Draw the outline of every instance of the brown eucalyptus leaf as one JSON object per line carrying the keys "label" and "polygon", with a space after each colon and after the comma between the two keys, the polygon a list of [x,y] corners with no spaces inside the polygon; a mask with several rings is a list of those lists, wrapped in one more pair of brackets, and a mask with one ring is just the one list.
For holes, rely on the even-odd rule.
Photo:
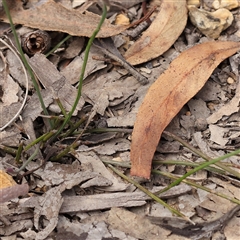
{"label": "brown eucalyptus leaf", "polygon": [[151,165],[152,159],[160,138],[162,132],[187,101],[191,99],[203,86],[219,63],[240,50],[240,43],[236,42],[207,42],[195,46],[183,52],[171,63],[169,67],[152,85],[149,89],[138,112],[132,135],[131,152],[131,161],[132,165],[131,170],[131,175],[139,176],[150,179]]}
{"label": "brown eucalyptus leaf", "polygon": [[182,32],[185,27],[187,20],[187,15],[186,0],[171,1],[167,0],[162,0],[161,7],[159,12],[149,28],[144,32],[140,39],[133,44],[127,51],[125,54],[126,59],[130,64],[135,65],[146,62],[150,60],[159,56],[170,48]]}
{"label": "brown eucalyptus leaf", "polygon": [[[21,24],[28,27],[49,31],[56,31],[65,32],[71,35],[80,36],[91,37],[98,24],[100,21],[101,16],[86,11],[84,14],[78,11],[73,9],[71,10],[64,7],[60,4],[53,1],[54,0],[41,1],[41,3],[36,4],[36,0],[34,7],[28,9],[24,9],[22,1],[18,0],[8,0],[7,3],[9,7],[11,16],[14,24]],[[103,38],[116,35],[127,29],[131,25],[127,26],[121,26],[113,25],[106,19],[97,37]],[[0,19],[5,22],[9,22],[9,21],[3,9],[0,13]]]}

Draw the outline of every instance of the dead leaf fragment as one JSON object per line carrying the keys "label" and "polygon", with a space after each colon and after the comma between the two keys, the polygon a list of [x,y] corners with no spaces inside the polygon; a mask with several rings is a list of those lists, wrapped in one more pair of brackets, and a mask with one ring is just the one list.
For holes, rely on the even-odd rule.
{"label": "dead leaf fragment", "polygon": [[150,240],[155,239],[167,239],[167,237],[170,233],[170,231],[162,228],[153,224],[151,224],[149,220],[143,217],[129,211],[119,208],[112,208],[109,213],[107,220],[107,223],[113,228],[118,230],[123,231],[133,237],[140,239]]}
{"label": "dead leaf fragment", "polygon": [[10,200],[19,196],[22,196],[28,193],[29,188],[27,184],[23,184],[19,185],[14,181],[12,177],[2,170],[0,170],[0,203],[6,202]]}
{"label": "dead leaf fragment", "polygon": [[130,23],[130,21],[128,17],[127,18],[124,14],[120,14],[116,17],[115,24],[118,25],[129,25]]}
{"label": "dead leaf fragment", "polygon": [[229,116],[234,113],[239,111],[239,104],[240,98],[239,100],[240,92],[240,75],[239,77],[239,82],[236,91],[235,96],[229,102],[224,105],[210,116],[207,119],[208,124],[215,123],[219,120],[224,116]]}
{"label": "dead leaf fragment", "polygon": [[6,188],[9,187],[16,185],[16,183],[11,176],[4,172],[5,171],[0,170],[0,189]]}
{"label": "dead leaf fragment", "polygon": [[126,60],[131,64],[134,65],[146,62],[161,55],[163,53],[170,48],[170,47],[176,40],[182,32],[186,24],[187,20],[187,13],[186,2],[185,0],[173,1],[164,0],[161,4],[161,8],[158,14],[149,28],[144,33],[140,39],[136,41],[134,45],[129,48],[125,55]]}
{"label": "dead leaf fragment", "polygon": [[[90,37],[96,28],[100,20],[101,16],[86,11],[84,14],[76,10],[70,10],[64,7],[60,4],[52,0],[44,1],[37,3],[33,0],[33,4],[35,7],[28,9],[24,9],[22,1],[15,1],[11,0],[7,1],[11,16],[14,24],[21,24],[25,26],[37,29],[48,31],[56,31],[65,32],[71,35],[76,36],[81,36]],[[131,25],[125,26],[120,26],[113,25],[106,19],[98,35],[97,36],[101,38],[112,36],[116,35],[127,29]],[[4,11],[0,11],[1,20],[5,22],[9,22],[9,21]]]}
{"label": "dead leaf fragment", "polygon": [[180,54],[171,64],[169,68],[162,74],[150,88],[147,93],[139,110],[133,131],[131,149],[131,163],[132,161],[131,175],[142,176],[140,177],[150,178],[151,162],[162,132],[186,102],[194,96],[203,86],[219,63],[240,49],[240,43],[234,42],[208,42],[193,47]]}

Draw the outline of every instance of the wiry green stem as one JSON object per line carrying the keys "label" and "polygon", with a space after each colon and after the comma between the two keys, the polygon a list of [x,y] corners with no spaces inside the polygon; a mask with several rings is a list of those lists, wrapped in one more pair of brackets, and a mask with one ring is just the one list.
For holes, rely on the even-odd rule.
{"label": "wiry green stem", "polygon": [[183,214],[166,203],[161,199],[151,192],[149,191],[138,183],[132,179],[126,176],[111,165],[109,163],[108,166],[110,168],[121,177],[127,181],[133,184],[134,185],[150,197],[162,205],[170,210],[170,211],[178,216],[179,216],[192,223],[193,224],[194,224],[188,217]]}
{"label": "wiry green stem", "polygon": [[[217,196],[224,198],[230,201],[239,205],[240,205],[240,201],[238,199],[231,197],[230,197],[227,195],[216,191],[208,188],[206,187],[189,180],[185,179],[181,181],[182,182],[194,187],[208,192],[216,195]],[[152,170],[152,173],[159,174],[166,177],[174,179],[176,179],[177,181],[178,177],[172,174],[165,172],[157,170]],[[157,194],[156,192],[155,194]]]}
{"label": "wiry green stem", "polygon": [[73,36],[69,35],[67,35],[64,39],[57,44],[53,49],[46,54],[44,55],[47,57],[53,53],[55,52],[53,51],[55,51],[66,41]]}
{"label": "wiry green stem", "polygon": [[59,129],[54,135],[52,139],[49,141],[53,141],[61,132],[69,121],[77,106],[81,96],[82,87],[84,75],[87,64],[89,54],[91,46],[96,36],[100,30],[103,23],[106,17],[107,13],[107,7],[104,3],[103,7],[103,11],[101,19],[96,29],[93,33],[91,37],[88,42],[85,52],[84,60],[83,63],[80,76],[79,79],[79,83],[77,96],[74,103],[72,108],[65,119],[62,125]]}
{"label": "wiry green stem", "polygon": [[[6,14],[9,20],[12,31],[16,42],[19,53],[23,63],[30,75],[35,89],[37,93],[39,100],[41,104],[41,106],[45,115],[49,115],[49,114],[45,106],[43,99],[41,95],[41,93],[34,75],[32,70],[28,63],[26,58],[21,47],[21,45],[19,41],[18,36],[15,29],[11,16],[11,15],[5,0],[3,0],[2,3]],[[52,128],[53,128],[53,123],[50,121],[49,121]]]}
{"label": "wiry green stem", "polygon": [[235,151],[234,151],[225,155],[212,160],[208,162],[206,162],[195,168],[191,170],[175,181],[165,188],[157,193],[155,194],[159,194],[164,192],[177,185],[183,180],[187,178],[189,176],[200,170],[201,170],[213,164],[215,164],[225,159],[235,155],[240,154],[240,149]]}
{"label": "wiry green stem", "polygon": [[[167,131],[164,131],[163,133],[170,137],[171,137],[181,143],[182,145],[186,147],[197,155],[201,157],[205,160],[207,161],[211,161],[212,159],[205,154],[189,144],[174,134]],[[216,162],[215,165],[223,169],[227,172],[231,173],[233,176],[237,176],[240,177],[239,173],[228,167],[219,162]]]}

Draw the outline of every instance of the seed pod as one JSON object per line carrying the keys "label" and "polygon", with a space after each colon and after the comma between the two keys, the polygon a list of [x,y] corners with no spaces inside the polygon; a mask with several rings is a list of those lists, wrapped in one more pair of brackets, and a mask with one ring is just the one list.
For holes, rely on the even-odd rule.
{"label": "seed pod", "polygon": [[44,31],[38,30],[24,34],[21,38],[21,42],[23,50],[29,55],[33,55],[36,53],[45,53],[50,47],[51,43],[51,39],[48,33]]}

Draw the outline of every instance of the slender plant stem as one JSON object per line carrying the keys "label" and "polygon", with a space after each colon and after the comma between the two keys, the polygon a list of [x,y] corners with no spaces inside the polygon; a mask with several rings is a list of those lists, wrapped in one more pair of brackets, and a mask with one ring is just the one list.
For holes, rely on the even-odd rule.
{"label": "slender plant stem", "polygon": [[77,96],[74,103],[72,108],[65,119],[62,125],[59,129],[54,135],[50,141],[50,142],[54,140],[61,132],[69,121],[76,108],[81,96],[82,87],[84,75],[87,64],[89,54],[91,46],[96,36],[100,30],[103,23],[106,17],[107,13],[107,8],[106,4],[103,4],[103,11],[101,19],[96,29],[93,33],[91,37],[88,42],[85,52],[84,60],[83,63],[80,76],[79,79],[79,83]]}
{"label": "slender plant stem", "polygon": [[132,183],[134,185],[150,197],[162,205],[170,210],[170,211],[178,216],[179,216],[192,223],[193,225],[194,223],[186,216],[169,205],[162,200],[154,194],[153,193],[149,191],[138,183],[132,179],[126,176],[118,170],[111,165],[109,164],[107,164],[109,168],[110,168],[121,177],[130,183]]}
{"label": "slender plant stem", "polygon": [[47,57],[50,55],[56,50],[66,41],[73,36],[69,35],[67,35],[63,40],[58,43],[55,47],[46,54],[44,55]]}
{"label": "slender plant stem", "polygon": [[37,154],[39,150],[39,147],[37,146],[34,152],[28,159],[21,167],[17,172],[19,173],[21,171],[34,159]]}
{"label": "slender plant stem", "polygon": [[[85,115],[84,117],[83,117],[70,129],[64,134],[63,134],[62,138],[63,136],[64,138],[70,136],[71,134],[72,136],[74,132],[78,127],[79,129],[79,126],[85,122],[87,118],[86,117]],[[80,132],[79,134],[81,134]]]}
{"label": "slender plant stem", "polygon": [[179,184],[180,182],[196,172],[205,168],[220,161],[230,157],[236,155],[240,153],[240,149],[235,151],[234,151],[212,160],[208,162],[206,162],[191,170],[182,176],[165,188],[157,193],[155,194],[159,194],[162,193]]}
{"label": "slender plant stem", "polygon": [[48,132],[44,134],[38,138],[33,141],[24,148],[24,150],[25,152],[35,145],[36,144],[42,141],[43,141],[43,142],[48,140],[48,139],[55,134],[53,133],[55,132],[52,131]]}
{"label": "slender plant stem", "polygon": [[14,148],[5,146],[1,144],[0,145],[0,149],[1,149],[5,152],[11,154],[12,156],[16,156],[17,154],[17,150]]}
{"label": "slender plant stem", "polygon": [[[187,166],[196,167],[202,164],[204,162],[190,162],[186,161],[170,160],[165,160],[161,161],[157,160],[153,160],[153,165],[158,165],[162,164],[171,165],[180,165]],[[211,167],[207,167],[206,170],[210,172],[214,172],[220,174],[226,174],[226,172],[221,169],[213,167],[209,166]]]}
{"label": "slender plant stem", "polygon": [[[167,131],[164,131],[163,133],[171,137],[179,142],[184,146],[186,147],[193,152],[207,161],[211,161],[212,159],[202,152],[198,150],[180,138],[174,134]],[[235,176],[238,176],[239,178],[239,173],[228,167],[223,165],[222,163],[218,162],[217,162],[214,164]]]}
{"label": "slender plant stem", "polygon": [[[189,180],[184,179],[182,182],[192,186],[199,189],[203,190],[216,195],[220,197],[224,198],[232,202],[240,205],[240,201],[238,199],[234,198],[232,198],[226,195],[213,190],[201,185]],[[178,177],[173,175],[173,174],[168,173],[156,170],[152,170],[152,173],[159,174],[166,177],[173,179],[178,179]],[[157,194],[156,192],[155,194]]]}
{"label": "slender plant stem", "polygon": [[[34,87],[36,91],[42,108],[45,115],[49,115],[49,114],[45,106],[41,93],[34,75],[32,70],[28,63],[26,58],[21,47],[21,45],[19,41],[18,36],[15,29],[11,16],[10,12],[6,3],[6,0],[3,0],[2,3],[6,14],[9,20],[12,31],[17,45],[18,50],[20,54],[22,61],[24,64],[31,77]],[[53,129],[53,124],[51,120],[49,120],[50,125]]]}
{"label": "slender plant stem", "polygon": [[20,162],[21,154],[23,150],[23,142],[21,141],[18,147],[17,152],[15,159],[16,163],[19,164]]}
{"label": "slender plant stem", "polygon": [[[157,164],[176,165],[181,165],[185,166],[196,167],[200,165],[202,163],[197,163],[182,161],[169,160],[159,161],[153,160],[153,165]],[[122,162],[111,160],[107,160],[101,159],[102,162],[107,164],[111,164],[115,166],[125,167],[127,168],[131,168],[131,166],[130,162]],[[222,170],[217,168],[211,167],[206,167],[206,170],[212,172],[220,174],[224,174],[226,173]],[[152,171],[154,171],[153,169]]]}
{"label": "slender plant stem", "polygon": [[61,152],[56,156],[51,158],[50,157],[50,161],[58,161],[63,157],[67,155],[72,149],[72,151],[81,144],[79,143],[81,142],[74,142],[74,144],[69,145]]}

